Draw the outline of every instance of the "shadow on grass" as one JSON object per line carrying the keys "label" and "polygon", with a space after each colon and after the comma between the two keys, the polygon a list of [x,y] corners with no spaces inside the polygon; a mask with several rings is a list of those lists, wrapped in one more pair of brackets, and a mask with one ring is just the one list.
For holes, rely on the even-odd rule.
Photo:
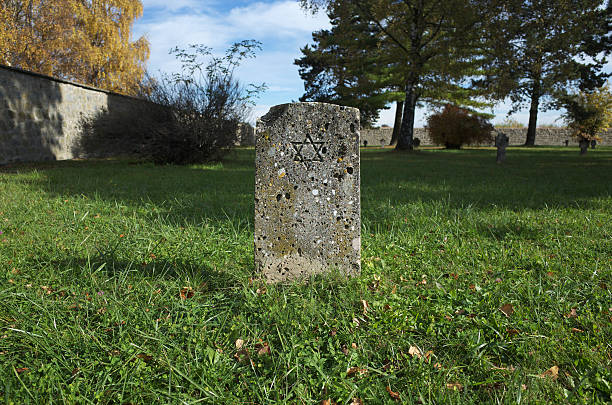
{"label": "shadow on grass", "polygon": [[[393,208],[382,214],[383,206],[394,207],[416,203],[443,203],[451,209],[469,208],[476,210],[506,209],[513,210],[535,210],[553,207],[597,207],[596,199],[612,196],[612,148],[593,150],[586,156],[578,156],[577,151],[560,148],[549,150],[519,148],[509,150],[506,164],[495,165],[495,151],[491,149],[471,149],[459,151],[425,150],[410,154],[398,153],[388,149],[362,150],[362,203],[364,220],[375,223],[393,214]],[[252,230],[254,176],[253,171],[254,149],[239,149],[229,156],[223,164],[184,167],[176,166],[157,166],[135,162],[110,160],[58,162],[7,168],[2,171],[21,172],[35,169],[43,174],[35,179],[22,179],[46,193],[64,198],[82,197],[120,203],[136,209],[155,207],[167,221],[176,224],[196,224],[204,222],[225,223],[230,219],[246,222]]]}

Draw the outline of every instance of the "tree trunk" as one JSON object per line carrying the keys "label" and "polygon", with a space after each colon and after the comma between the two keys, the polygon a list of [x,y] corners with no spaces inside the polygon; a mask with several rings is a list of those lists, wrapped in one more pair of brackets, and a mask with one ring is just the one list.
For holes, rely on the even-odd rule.
{"label": "tree trunk", "polygon": [[394,123],[392,137],[390,143],[390,145],[394,145],[397,143],[399,136],[400,133],[402,120],[404,101],[397,101],[396,104],[396,110]]}
{"label": "tree trunk", "polygon": [[589,140],[582,138],[579,142],[580,151],[580,155],[584,155],[587,153],[588,149],[590,143]]}
{"label": "tree trunk", "polygon": [[395,150],[413,150],[413,139],[415,115],[417,97],[415,91],[415,87],[413,83],[409,83],[406,87],[406,92],[405,90],[406,97],[404,105],[402,123],[398,140]]}
{"label": "tree trunk", "polygon": [[535,144],[536,133],[537,123],[537,118],[539,106],[540,92],[540,84],[538,80],[537,83],[534,84],[531,95],[531,105],[530,110],[529,123],[527,133],[527,137],[524,146],[534,146]]}

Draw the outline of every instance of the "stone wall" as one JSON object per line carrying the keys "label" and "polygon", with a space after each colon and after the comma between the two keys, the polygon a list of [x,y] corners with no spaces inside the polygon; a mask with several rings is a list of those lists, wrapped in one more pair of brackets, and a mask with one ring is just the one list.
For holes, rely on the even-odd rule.
{"label": "stone wall", "polygon": [[61,160],[75,158],[72,148],[80,133],[80,123],[83,118],[104,111],[122,110],[136,103],[142,103],[142,100],[113,93],[5,66],[0,66],[0,164],[22,161]]}
{"label": "stone wall", "polygon": [[[118,112],[135,111],[150,107],[147,101],[106,91],[14,68],[0,65],[0,164],[15,162],[55,160],[63,160],[79,157],[76,147],[81,134],[81,123],[84,118],[97,115],[109,117]],[[238,138],[242,144],[254,145],[254,128],[248,124],[240,126]],[[117,144],[110,148],[112,155],[122,155],[131,151],[119,150],[125,145]]]}
{"label": "stone wall", "polygon": [[[568,129],[560,128],[538,128],[536,134],[536,145],[547,146],[564,146],[567,139],[570,146],[578,146],[578,141],[573,137]],[[361,146],[388,146],[392,136],[393,128],[379,128],[375,129],[361,129]],[[500,131],[507,135],[510,139],[510,145],[521,145],[525,143],[527,128],[513,128],[511,129],[500,129]],[[414,136],[421,140],[421,145],[434,145],[427,132],[424,128],[414,128]],[[602,141],[597,144],[612,147],[612,129],[602,136]],[[489,145],[481,145],[484,146],[493,146],[493,142]]]}

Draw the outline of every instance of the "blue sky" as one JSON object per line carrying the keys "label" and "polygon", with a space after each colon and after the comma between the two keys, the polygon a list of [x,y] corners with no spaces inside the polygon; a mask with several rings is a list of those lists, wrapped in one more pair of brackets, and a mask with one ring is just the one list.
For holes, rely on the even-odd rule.
{"label": "blue sky", "polygon": [[[203,44],[222,54],[230,44],[247,38],[261,41],[263,50],[258,53],[256,58],[242,64],[236,74],[243,83],[266,83],[269,89],[258,99],[251,118],[253,123],[257,117],[265,114],[271,106],[298,100],[305,90],[293,60],[301,56],[300,48],[310,42],[313,31],[329,27],[329,20],[324,13],[312,15],[301,10],[296,0],[143,0],[144,14],[134,25],[134,38],[144,35],[150,41],[151,53],[148,65],[150,71],[154,73],[158,71],[170,72],[177,71],[179,67],[173,56],[167,53],[174,46],[184,47],[190,44]],[[560,115],[559,111],[539,112],[539,124],[553,124]],[[380,124],[393,125],[394,108],[381,111]],[[508,104],[499,104],[494,110],[496,117],[493,121],[498,122],[504,119],[509,108]],[[427,110],[418,110],[415,125],[419,127],[423,125]],[[528,113],[526,109],[512,116],[525,124],[528,120]]]}

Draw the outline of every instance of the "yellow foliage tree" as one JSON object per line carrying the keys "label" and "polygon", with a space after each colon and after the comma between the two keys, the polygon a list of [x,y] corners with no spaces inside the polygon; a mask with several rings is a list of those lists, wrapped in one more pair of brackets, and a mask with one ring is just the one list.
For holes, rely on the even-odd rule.
{"label": "yellow foliage tree", "polygon": [[134,94],[143,78],[145,71],[145,64],[149,54],[149,43],[144,37],[132,42],[131,29],[134,20],[142,15],[143,8],[140,0],[0,0],[0,63],[5,64],[126,94]]}
{"label": "yellow foliage tree", "polygon": [[561,102],[566,111],[563,116],[569,128],[573,130],[574,136],[578,137],[581,147],[582,153],[586,153],[586,148],[589,141],[600,140],[599,135],[608,129],[612,123],[612,95],[608,82],[605,85],[590,92],[583,92],[565,97]]}

